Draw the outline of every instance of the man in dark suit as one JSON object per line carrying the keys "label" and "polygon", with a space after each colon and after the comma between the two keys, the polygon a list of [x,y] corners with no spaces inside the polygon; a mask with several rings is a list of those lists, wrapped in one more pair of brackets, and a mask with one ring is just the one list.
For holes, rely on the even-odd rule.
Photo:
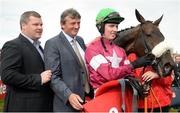
{"label": "man in dark suit", "polygon": [[172,89],[174,93],[173,96],[172,102],[171,103],[171,107],[176,108],[179,112],[180,110],[180,55],[178,55],[176,56],[175,57],[174,72],[174,80],[172,85]]}
{"label": "man in dark suit", "polygon": [[26,11],[28,12],[24,12],[21,16],[20,23],[21,31],[20,35],[16,39],[9,41],[5,43],[2,49],[1,58],[1,78],[4,84],[7,85],[7,91],[5,99],[4,111],[7,112],[17,112],[21,111],[26,112],[35,112],[52,111],[52,102],[53,94],[49,86],[48,80],[49,82],[52,74],[50,70],[45,71],[43,57],[43,51],[38,40],[41,37],[43,30],[42,24],[43,25],[40,14],[34,11]]}
{"label": "man in dark suit", "polygon": [[175,56],[175,60],[174,71],[174,76],[173,87],[179,87],[180,89],[180,56]]}
{"label": "man in dark suit", "polygon": [[[56,112],[71,112],[78,111],[82,109],[83,109],[82,103],[86,102],[85,101],[85,92],[90,95],[90,91],[93,97],[93,93],[90,90],[89,82],[87,81],[88,77],[88,73],[85,66],[84,53],[85,48],[86,48],[83,40],[81,37],[77,36],[80,26],[80,21],[81,17],[79,13],[75,10],[71,8],[64,11],[61,16],[61,27],[62,31],[56,36],[48,40],[45,45],[45,65],[46,69],[50,69],[52,72],[51,85],[54,92],[53,110]],[[77,53],[77,49],[78,47],[78,51]]]}

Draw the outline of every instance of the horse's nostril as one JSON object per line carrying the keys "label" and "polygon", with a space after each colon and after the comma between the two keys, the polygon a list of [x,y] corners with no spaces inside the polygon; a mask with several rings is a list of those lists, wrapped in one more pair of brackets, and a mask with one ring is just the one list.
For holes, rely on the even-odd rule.
{"label": "horse's nostril", "polygon": [[169,67],[171,67],[173,66],[169,63],[167,63],[163,66],[167,68]]}
{"label": "horse's nostril", "polygon": [[167,70],[170,68],[172,68],[172,65],[169,63],[168,63],[164,65],[164,69]]}
{"label": "horse's nostril", "polygon": [[172,72],[173,67],[170,63],[166,63],[163,68],[163,71],[166,77],[168,75]]}

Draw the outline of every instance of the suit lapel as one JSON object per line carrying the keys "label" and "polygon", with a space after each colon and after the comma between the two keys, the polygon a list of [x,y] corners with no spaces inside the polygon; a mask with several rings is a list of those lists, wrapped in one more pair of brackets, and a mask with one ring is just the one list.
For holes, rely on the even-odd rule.
{"label": "suit lapel", "polygon": [[81,66],[80,62],[77,55],[76,54],[73,49],[71,45],[67,39],[66,38],[65,36],[61,31],[60,36],[59,38],[63,45],[69,50],[72,55],[76,60],[79,65]]}
{"label": "suit lapel", "polygon": [[20,34],[19,38],[20,38],[24,45],[30,49],[31,51],[32,52],[36,55],[39,60],[39,62],[40,60],[42,64],[44,64],[44,60],[43,62],[42,58],[37,50],[30,41]]}
{"label": "suit lapel", "polygon": [[78,35],[76,39],[78,43],[85,52],[86,47],[84,43],[80,37],[79,39]]}

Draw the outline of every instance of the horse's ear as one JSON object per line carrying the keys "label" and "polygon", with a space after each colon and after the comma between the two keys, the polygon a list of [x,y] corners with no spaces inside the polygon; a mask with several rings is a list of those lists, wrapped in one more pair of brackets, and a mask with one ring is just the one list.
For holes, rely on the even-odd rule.
{"label": "horse's ear", "polygon": [[135,14],[137,19],[140,23],[144,23],[145,21],[144,17],[141,15],[137,9],[135,9]]}
{"label": "horse's ear", "polygon": [[158,26],[161,21],[163,17],[163,14],[160,18],[155,21],[154,20],[154,25],[157,25]]}

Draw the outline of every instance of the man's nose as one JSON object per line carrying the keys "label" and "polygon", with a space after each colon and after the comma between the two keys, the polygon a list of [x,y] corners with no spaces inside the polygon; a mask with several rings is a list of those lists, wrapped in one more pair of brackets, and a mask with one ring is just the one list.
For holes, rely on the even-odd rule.
{"label": "man's nose", "polygon": [[80,28],[80,24],[76,23],[74,27],[76,28]]}
{"label": "man's nose", "polygon": [[40,29],[43,29],[43,26],[42,25],[38,25],[39,30]]}
{"label": "man's nose", "polygon": [[113,27],[113,31],[117,32],[118,30],[118,28],[117,27]]}

